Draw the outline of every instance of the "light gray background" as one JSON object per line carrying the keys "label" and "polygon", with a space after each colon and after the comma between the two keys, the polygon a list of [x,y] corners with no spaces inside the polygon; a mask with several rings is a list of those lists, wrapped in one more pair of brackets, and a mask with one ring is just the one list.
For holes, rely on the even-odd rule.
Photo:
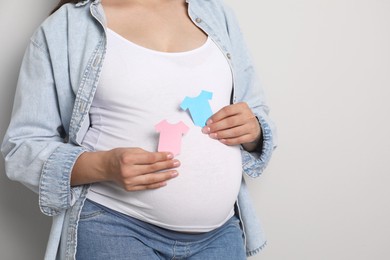
{"label": "light gray background", "polygon": [[[390,259],[390,103],[390,0],[302,0],[254,1],[226,0],[236,12],[262,78],[272,110],[271,114],[279,128],[279,146],[269,167],[261,178],[249,184],[256,203],[256,208],[263,221],[268,236],[269,244],[262,254],[251,259],[284,260],[364,260],[368,259],[381,260]],[[4,164],[0,159],[0,258],[5,260],[42,259],[51,220],[40,214],[37,205],[37,196],[19,184],[9,181],[4,174]],[[9,121],[15,84],[23,51],[33,31],[57,2],[53,0],[0,1],[0,114],[0,138],[4,133]]]}

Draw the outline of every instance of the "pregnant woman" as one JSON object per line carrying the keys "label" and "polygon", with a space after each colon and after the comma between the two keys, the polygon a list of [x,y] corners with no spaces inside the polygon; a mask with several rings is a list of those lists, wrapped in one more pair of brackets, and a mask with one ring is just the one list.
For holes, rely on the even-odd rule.
{"label": "pregnant woman", "polygon": [[42,213],[54,217],[45,259],[209,259],[240,260],[257,253],[266,243],[253,210],[242,174],[258,177],[266,166],[275,147],[274,139],[275,131],[249,56],[233,13],[219,0],[87,0],[83,1],[62,1],[33,35],[22,64],[16,93],[12,118],[2,146],[8,177],[23,183],[38,194]]}

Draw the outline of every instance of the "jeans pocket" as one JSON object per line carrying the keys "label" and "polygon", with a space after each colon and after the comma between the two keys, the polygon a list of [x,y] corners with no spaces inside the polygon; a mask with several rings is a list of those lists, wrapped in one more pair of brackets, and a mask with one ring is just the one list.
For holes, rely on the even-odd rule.
{"label": "jeans pocket", "polygon": [[106,213],[106,211],[87,199],[86,199],[83,206],[82,210],[80,214],[80,221],[87,220],[101,215]]}

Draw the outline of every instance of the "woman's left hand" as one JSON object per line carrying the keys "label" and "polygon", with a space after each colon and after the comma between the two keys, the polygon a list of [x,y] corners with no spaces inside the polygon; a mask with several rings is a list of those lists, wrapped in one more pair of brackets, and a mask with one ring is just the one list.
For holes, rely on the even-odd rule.
{"label": "woman's left hand", "polygon": [[261,138],[261,127],[256,117],[245,102],[241,102],[235,104],[229,105],[223,108],[209,118],[205,127],[202,128],[202,132],[209,135],[210,137],[219,141],[227,145],[242,145],[246,151],[251,151],[255,150]]}

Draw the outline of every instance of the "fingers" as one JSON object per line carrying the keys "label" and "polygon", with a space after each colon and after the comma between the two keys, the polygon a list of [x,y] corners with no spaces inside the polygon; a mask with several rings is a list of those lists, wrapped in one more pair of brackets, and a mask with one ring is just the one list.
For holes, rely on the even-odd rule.
{"label": "fingers", "polygon": [[247,104],[243,102],[242,102],[235,104],[223,107],[223,108],[218,111],[218,112],[211,116],[207,122],[209,124],[220,121],[226,118],[236,115],[240,114],[244,111],[248,110],[249,108]]}
{"label": "fingers", "polygon": [[225,129],[212,133],[209,134],[210,138],[218,140],[223,143],[227,145],[237,145],[254,142],[254,141],[258,140],[261,133],[260,128],[256,127],[257,121],[256,123],[250,124],[241,125],[236,127]]}
{"label": "fingers", "polygon": [[[153,189],[165,186],[167,181],[178,176],[178,172],[172,169],[180,166],[180,162],[175,159],[164,160],[165,156],[160,162],[161,158],[157,155],[155,158],[156,154],[154,152],[152,156],[146,155],[149,159],[145,159],[142,164],[140,163],[136,164],[124,165],[121,172],[122,174],[123,185],[126,191],[130,191],[146,189]],[[151,162],[148,164],[145,162]]]}
{"label": "fingers", "polygon": [[111,151],[111,166],[112,180],[122,186],[127,191],[136,191],[148,189],[154,189],[162,187],[166,185],[167,181],[178,176],[178,172],[174,168],[180,167],[180,163],[178,160],[174,159],[172,153],[166,152],[149,152],[139,148],[117,148],[112,150]]}
{"label": "fingers", "polygon": [[155,174],[155,175],[159,174],[164,171],[171,169],[176,168],[180,166],[180,162],[178,160],[174,159],[174,160],[163,161],[150,164],[138,165],[124,166],[123,177],[126,178],[131,177],[135,177],[140,175],[151,174]]}
{"label": "fingers", "polygon": [[236,145],[253,142],[253,140],[256,140],[260,133],[259,132],[256,127],[253,127],[249,124],[244,124],[246,125],[241,125],[237,127],[232,128],[219,131],[214,133],[210,133],[209,136],[214,139],[218,140],[223,143],[227,145]]}
{"label": "fingers", "polygon": [[261,133],[261,129],[259,123],[257,119],[251,110],[246,103],[238,103],[236,104],[230,105],[223,108],[213,115],[208,121],[206,126],[202,130],[203,134],[208,134],[211,138],[216,139],[223,143],[227,145],[236,145],[254,142],[254,141],[258,140]]}
{"label": "fingers", "polygon": [[167,181],[178,176],[178,172],[174,170],[164,172],[156,173],[151,173],[147,174],[139,175],[133,178],[127,182],[125,182],[123,186],[126,191],[138,191],[150,189],[157,189],[163,187],[167,185]]}
{"label": "fingers", "polygon": [[148,152],[142,149],[138,148],[131,148],[133,149],[128,149],[124,152],[122,153],[120,157],[121,163],[125,164],[140,165],[147,165],[159,162],[161,162],[174,159],[173,158],[173,154],[168,152]]}

